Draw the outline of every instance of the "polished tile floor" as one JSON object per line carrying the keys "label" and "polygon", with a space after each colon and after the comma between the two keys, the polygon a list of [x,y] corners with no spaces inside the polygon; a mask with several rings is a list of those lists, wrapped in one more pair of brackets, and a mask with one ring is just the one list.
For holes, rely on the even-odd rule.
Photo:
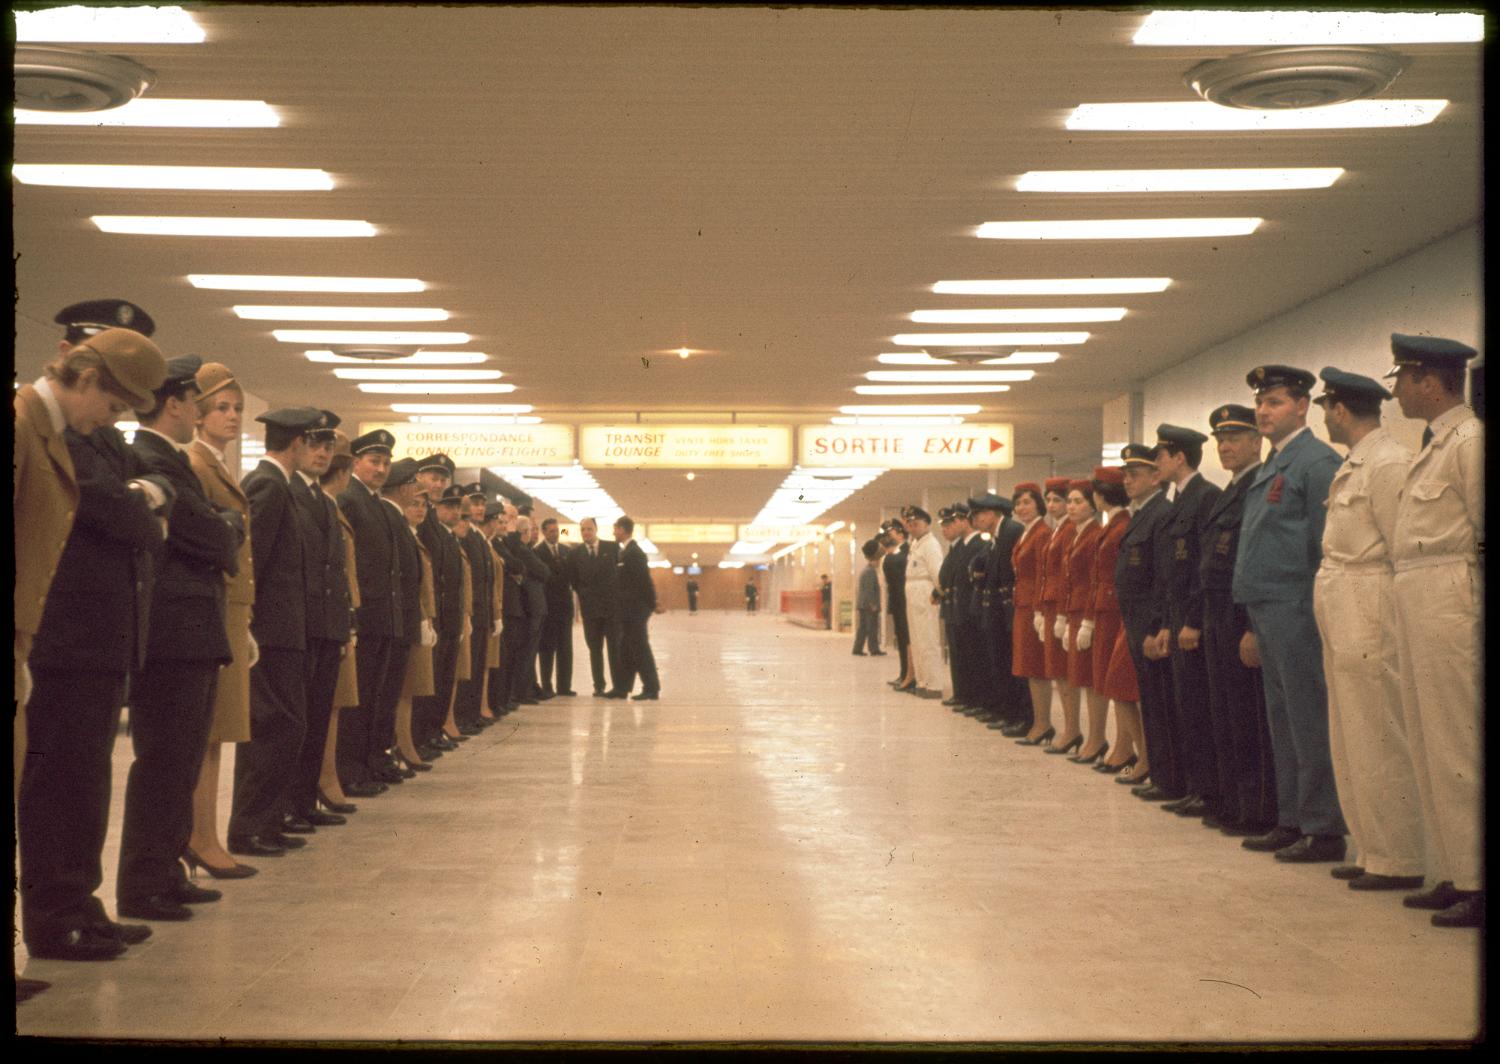
{"label": "polished tile floor", "polygon": [[[852,658],[848,637],[792,627],[769,615],[668,613],[652,623],[665,692],[659,703],[561,699],[520,710],[439,762],[436,770],[362,804],[347,826],[321,830],[304,851],[269,861],[186,924],[156,924],[152,939],[110,964],[16,961],[55,986],[17,1010],[20,1034],[249,1039],[1084,1041],[1469,1039],[1479,1023],[1479,933],[1437,930],[1391,895],[1357,895],[1327,877],[1327,866],[1288,867],[1139,801],[1091,770],[1020,747],[937,704],[890,691],[896,658]],[[122,789],[129,740],[116,746],[116,794]],[[118,804],[106,857],[106,883],[113,884]],[[574,684],[588,690],[586,654]]]}

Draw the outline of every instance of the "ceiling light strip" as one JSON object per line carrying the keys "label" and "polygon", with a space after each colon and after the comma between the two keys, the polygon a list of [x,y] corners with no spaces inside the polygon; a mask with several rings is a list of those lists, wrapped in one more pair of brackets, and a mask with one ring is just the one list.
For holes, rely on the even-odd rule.
{"label": "ceiling light strip", "polygon": [[913,311],[909,319],[915,323],[936,324],[1070,324],[1121,321],[1126,315],[1128,309],[1121,307],[1104,307],[1100,308],[1013,308],[937,309]]}
{"label": "ceiling light strip", "polygon": [[121,234],[203,237],[305,238],[320,237],[374,237],[376,228],[364,220],[289,218],[258,218],[236,217],[95,215],[89,219],[103,232]]}
{"label": "ceiling light strip", "polygon": [[1139,218],[1037,221],[998,221],[985,223],[978,227],[975,235],[987,239],[1042,240],[1155,239],[1235,236],[1252,234],[1264,220],[1258,217],[1203,217],[1199,218]]}
{"label": "ceiling light strip", "polygon": [[447,321],[450,313],[442,308],[357,307],[318,306],[235,305],[231,308],[238,317],[249,320],[380,322]]}
{"label": "ceiling light strip", "polygon": [[940,280],[931,287],[935,294],[971,295],[1017,295],[1028,296],[1142,294],[1162,292],[1172,283],[1170,278],[1145,277],[1139,278],[998,279],[994,280]]}
{"label": "ceiling light strip", "polygon": [[1311,45],[1469,43],[1484,39],[1484,15],[1464,12],[1431,12],[1321,11],[1168,10],[1151,12],[1133,37],[1133,44],[1148,46],[1253,46],[1257,47]]}
{"label": "ceiling light strip", "polygon": [[332,176],[324,170],[305,168],[174,166],[95,164],[18,164],[13,165],[13,176],[23,184],[58,187],[152,190],[261,191],[327,191],[335,188]]}
{"label": "ceiling light strip", "polygon": [[1227,107],[1205,101],[1177,101],[1138,103],[1088,103],[1077,106],[1065,122],[1068,129],[1078,131],[1145,132],[1259,132],[1412,127],[1432,123],[1450,103],[1443,99],[1414,99],[1404,100],[1368,99],[1317,107],[1270,110],[1253,110]]}
{"label": "ceiling light strip", "polygon": [[1022,174],[1015,186],[1018,191],[1066,193],[1148,193],[1303,190],[1328,188],[1346,171],[1338,167],[1303,167],[1299,168],[1259,168],[1033,171]]}
{"label": "ceiling light strip", "polygon": [[91,112],[59,112],[16,109],[15,116],[16,125],[107,127],[208,128],[277,128],[282,124],[276,110],[264,101],[252,100],[179,99],[138,97],[117,108]]}

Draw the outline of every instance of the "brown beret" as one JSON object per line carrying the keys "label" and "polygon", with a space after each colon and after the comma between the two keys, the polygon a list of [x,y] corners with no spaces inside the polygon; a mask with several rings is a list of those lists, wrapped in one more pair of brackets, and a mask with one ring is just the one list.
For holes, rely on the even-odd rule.
{"label": "brown beret", "polygon": [[228,386],[238,386],[236,378],[227,366],[216,362],[206,362],[197,370],[196,379],[199,390],[199,398],[205,398]]}
{"label": "brown beret", "polygon": [[334,428],[334,446],[332,454],[334,458],[345,457],[352,461],[351,439],[342,431]]}
{"label": "brown beret", "polygon": [[111,328],[95,334],[73,349],[88,349],[99,355],[103,363],[137,411],[150,411],[156,402],[154,392],[167,377],[167,364],[159,348],[149,339],[140,333],[125,328]]}

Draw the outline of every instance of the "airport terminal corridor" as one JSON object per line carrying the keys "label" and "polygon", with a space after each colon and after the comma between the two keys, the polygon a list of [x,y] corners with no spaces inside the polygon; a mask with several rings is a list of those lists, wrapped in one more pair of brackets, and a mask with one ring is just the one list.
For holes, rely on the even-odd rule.
{"label": "airport terminal corridor", "polygon": [[[1390,896],[1330,889],[1327,865],[1288,867],[1134,798],[1110,778],[1021,746],[933,701],[892,691],[896,657],[851,657],[849,635],[797,628],[768,613],[670,611],[651,622],[663,689],[657,703],[590,698],[584,644],[575,627],[582,695],[520,708],[418,777],[360,804],[347,825],[320,829],[304,850],[260,861],[256,878],[211,884],[226,895],[185,924],[154,923],[152,939],[113,962],[87,964],[17,960],[17,972],[55,985],[17,1010],[18,1033],[93,1038],[463,1040],[864,1040],[897,1041],[1412,1040],[1472,1038],[1478,1026],[1479,932],[1443,932]],[[101,894],[111,905],[128,738],[115,745],[115,802]]]}

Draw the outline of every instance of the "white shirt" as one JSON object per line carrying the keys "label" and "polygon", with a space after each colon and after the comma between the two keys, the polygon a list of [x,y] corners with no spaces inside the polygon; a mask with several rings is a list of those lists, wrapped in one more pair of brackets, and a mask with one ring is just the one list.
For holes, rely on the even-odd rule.
{"label": "white shirt", "polygon": [[938,584],[938,576],[944,554],[930,530],[911,542],[906,578],[908,584],[915,582],[926,582],[935,586]]}
{"label": "white shirt", "polygon": [[49,380],[45,376],[36,380],[33,386],[38,393],[49,416],[54,432],[59,433],[63,432],[66,427],[66,420]]}
{"label": "white shirt", "polygon": [[145,432],[156,435],[180,452],[185,451],[184,446],[154,428],[142,425],[137,429],[137,433]]}
{"label": "white shirt", "polygon": [[1175,500],[1180,491],[1186,487],[1194,477],[1199,475],[1197,471],[1193,471],[1179,484],[1174,482],[1167,487],[1167,501],[1171,502]]}
{"label": "white shirt", "polygon": [[1308,430],[1308,426],[1304,424],[1281,440],[1273,445],[1273,450],[1277,453],[1281,452],[1287,445],[1299,435]]}

